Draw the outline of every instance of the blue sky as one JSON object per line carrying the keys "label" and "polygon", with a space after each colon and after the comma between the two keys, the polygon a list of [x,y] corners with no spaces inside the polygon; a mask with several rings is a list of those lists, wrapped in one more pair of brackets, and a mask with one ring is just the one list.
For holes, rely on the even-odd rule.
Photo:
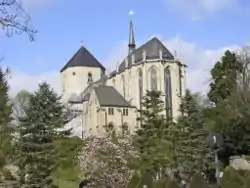
{"label": "blue sky", "polygon": [[[174,49],[179,53],[182,60],[192,68],[189,71],[190,75],[194,77],[193,71],[197,77],[204,75],[200,72],[212,66],[214,60],[218,59],[224,49],[246,44],[250,41],[250,27],[249,23],[250,17],[248,13],[250,2],[243,0],[150,0],[128,0],[124,1],[110,0],[103,1],[99,0],[73,0],[69,1],[63,0],[23,0],[26,8],[30,13],[33,19],[33,24],[38,31],[35,42],[30,42],[25,34],[20,36],[15,36],[10,38],[0,35],[1,44],[0,51],[4,58],[3,64],[11,67],[13,71],[12,88],[15,92],[22,88],[30,90],[34,89],[38,81],[44,80],[49,80],[54,87],[58,87],[59,81],[58,73],[60,69],[82,44],[90,50],[106,67],[110,67],[113,62],[123,58],[124,50],[126,54],[126,48],[124,45],[128,39],[129,23],[128,11],[132,10],[136,13],[133,17],[136,41],[140,44],[147,41],[151,35],[158,35],[169,48]],[[205,83],[191,83],[191,87]],[[189,77],[189,83],[197,79]]]}

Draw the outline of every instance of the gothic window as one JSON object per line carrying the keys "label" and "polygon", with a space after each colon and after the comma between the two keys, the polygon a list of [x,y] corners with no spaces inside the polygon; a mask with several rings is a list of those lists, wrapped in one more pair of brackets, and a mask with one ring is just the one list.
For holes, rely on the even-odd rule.
{"label": "gothic window", "polygon": [[[138,87],[139,93],[138,91],[139,97],[139,109],[142,110],[142,105],[143,91],[143,77],[142,70],[140,69],[138,69]],[[140,117],[137,118],[140,119],[140,125],[142,124],[141,115],[140,113]]]}
{"label": "gothic window", "polygon": [[141,110],[141,105],[143,94],[143,78],[142,71],[140,68],[138,71],[138,80],[139,78],[138,82],[138,86],[139,92],[138,91],[139,95],[139,100],[140,108]]}
{"label": "gothic window", "polygon": [[123,74],[121,78],[122,84],[122,88],[123,96],[125,99],[125,93],[126,95],[125,90],[125,82],[124,75]]}
{"label": "gothic window", "polygon": [[179,87],[180,93],[180,97],[182,97],[182,70],[180,64],[179,67]]}
{"label": "gothic window", "polygon": [[151,90],[152,90],[156,91],[157,89],[157,71],[155,67],[152,67],[150,70],[150,80]]}
{"label": "gothic window", "polygon": [[89,72],[88,75],[88,83],[94,82],[93,81],[93,76],[91,72]]}
{"label": "gothic window", "polygon": [[165,88],[165,97],[166,113],[167,117],[172,117],[172,92],[171,77],[171,73],[169,68],[167,68],[169,67],[165,68],[164,72]]}

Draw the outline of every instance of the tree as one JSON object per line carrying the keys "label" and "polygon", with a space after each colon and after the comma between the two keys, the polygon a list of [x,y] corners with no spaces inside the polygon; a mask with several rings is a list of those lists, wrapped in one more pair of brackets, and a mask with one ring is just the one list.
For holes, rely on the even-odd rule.
{"label": "tree", "polygon": [[[142,102],[143,108],[138,112],[141,113],[141,127],[137,130],[135,138],[135,144],[138,149],[140,153],[140,159],[138,162],[138,166],[141,171],[150,171],[153,173],[157,173],[160,169],[165,167],[170,162],[171,158],[169,151],[170,144],[167,137],[168,123],[165,118],[163,114],[164,114],[164,103],[161,99],[161,93],[157,91],[148,91],[144,97]],[[168,122],[171,123],[171,121]]]}
{"label": "tree", "polygon": [[228,99],[227,101],[220,105],[219,111],[221,118],[226,117],[220,122],[217,121],[216,125],[218,130],[225,135],[225,139],[224,150],[226,150],[227,158],[231,155],[241,155],[246,154],[244,155],[250,154],[250,150],[249,146],[250,142],[250,136],[249,138],[250,130],[249,120],[250,110],[250,87],[249,89],[250,81],[249,68],[250,60],[249,49],[243,48],[240,53],[238,57],[238,61],[240,62],[242,67],[241,71],[237,72],[237,87]]}
{"label": "tree", "polygon": [[69,135],[70,130],[65,130],[64,126],[68,119],[64,105],[60,101],[60,97],[52,90],[48,84],[44,82],[45,83],[40,84],[38,90],[30,95],[29,100],[29,104],[25,111],[24,116],[19,117],[18,121],[18,138],[16,142],[17,156],[17,164],[19,168],[20,172],[21,184],[25,187],[35,188],[42,187],[56,187],[53,182],[52,175],[52,171],[55,169],[57,160],[53,141],[57,138],[63,137]]}
{"label": "tree", "polygon": [[182,100],[182,102],[180,106],[180,110],[183,115],[179,117],[179,118],[175,127],[175,132],[176,146],[175,153],[176,151],[177,176],[179,176],[178,180],[185,180],[187,183],[195,173],[205,173],[205,170],[210,167],[208,166],[212,160],[212,153],[208,146],[207,146],[205,142],[208,135],[208,130],[204,126],[204,120],[201,113],[199,106],[194,96],[193,97],[191,93],[188,89],[185,96]]}
{"label": "tree", "polygon": [[30,17],[24,9],[21,3],[21,1],[17,0],[0,0],[0,24],[1,28],[5,31],[7,36],[11,36],[14,34],[18,34],[25,33],[29,36],[30,40],[34,40],[34,36],[37,32],[36,30],[32,29],[31,23],[31,19]]}
{"label": "tree", "polygon": [[9,92],[9,87],[7,79],[8,74],[8,70],[4,71],[4,70],[0,68],[0,173],[3,168],[10,160],[10,155],[12,151],[12,143],[11,145],[12,137],[13,127],[11,123],[12,119],[11,115],[12,113],[12,108],[10,104],[8,92]]}
{"label": "tree", "polygon": [[208,93],[208,97],[212,103],[213,102],[216,105],[228,98],[235,89],[236,89],[237,85],[237,78],[238,72],[242,72],[242,65],[238,60],[236,54],[229,51],[226,51],[220,61],[217,62],[214,67],[210,72],[212,77],[212,81],[210,84],[210,90]]}
{"label": "tree", "polygon": [[132,144],[133,139],[131,135],[126,131],[125,131],[123,135],[118,135],[113,131],[106,137],[91,137],[86,140],[86,144],[79,153],[78,157],[78,161],[81,172],[82,177],[90,180],[90,187],[118,187],[123,188],[127,187],[134,172],[132,168],[134,160],[137,156],[137,153],[134,148]]}
{"label": "tree", "polygon": [[27,108],[29,104],[29,98],[30,94],[29,92],[25,90],[22,90],[18,92],[13,101],[13,112],[15,117],[19,117],[23,115],[24,115],[24,111],[26,107]]}

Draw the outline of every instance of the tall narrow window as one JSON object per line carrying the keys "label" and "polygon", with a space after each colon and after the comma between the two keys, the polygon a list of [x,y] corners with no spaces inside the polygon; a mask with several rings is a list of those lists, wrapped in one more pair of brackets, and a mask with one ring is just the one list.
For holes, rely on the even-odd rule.
{"label": "tall narrow window", "polygon": [[141,102],[142,104],[143,90],[143,78],[142,71],[140,68],[138,71],[138,87],[139,93],[138,91],[139,97],[139,103],[140,107],[139,105],[140,111],[142,109],[142,105]]}
{"label": "tall narrow window", "polygon": [[89,72],[88,75],[88,83],[94,82],[93,81],[93,76],[91,72]]}
{"label": "tall narrow window", "polygon": [[123,74],[121,78],[122,84],[122,88],[123,96],[125,99],[125,93],[126,95],[125,90],[125,79]]}
{"label": "tall narrow window", "polygon": [[182,97],[182,72],[181,65],[179,65],[179,87],[180,93],[180,97]]}
{"label": "tall narrow window", "polygon": [[171,73],[169,68],[166,68],[164,71],[165,88],[165,97],[166,113],[167,117],[173,118],[172,117],[172,90],[171,86],[172,88],[171,81]]}
{"label": "tall narrow window", "polygon": [[155,67],[152,67],[150,70],[150,76],[151,90],[157,91],[157,71]]}
{"label": "tall narrow window", "polygon": [[115,79],[112,80],[113,86],[115,89]]}
{"label": "tall narrow window", "polygon": [[[139,97],[139,107],[140,111],[142,110],[142,106],[143,92],[143,77],[142,70],[140,69],[138,69],[138,89],[139,93],[138,91]],[[140,113],[139,117],[140,121],[139,126],[142,126],[142,114]]]}

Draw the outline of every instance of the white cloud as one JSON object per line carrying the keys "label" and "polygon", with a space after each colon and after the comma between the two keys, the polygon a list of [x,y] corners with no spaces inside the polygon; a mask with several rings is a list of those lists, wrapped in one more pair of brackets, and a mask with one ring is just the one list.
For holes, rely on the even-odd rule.
{"label": "white cloud", "polygon": [[[219,48],[215,49],[205,49],[199,46],[194,42],[184,41],[181,37],[177,36],[168,40],[166,40],[159,35],[157,35],[171,51],[176,50],[178,58],[184,63],[188,65],[187,72],[187,85],[191,90],[204,92],[208,86],[209,78],[209,72],[212,67],[216,61],[220,59],[220,58],[227,49],[235,50],[240,47],[237,45],[223,46]],[[12,69],[12,77],[10,81],[11,91],[11,96],[15,95],[18,91],[22,89],[26,89],[30,91],[34,91],[37,87],[39,82],[43,81],[47,81],[57,92],[61,93],[61,88],[59,72],[54,71],[42,73],[38,75],[29,75],[23,71]],[[122,41],[118,46],[111,50],[110,55],[103,61],[107,66],[109,70],[115,70],[117,62],[121,62],[125,57],[127,53],[127,46],[126,42]]]}
{"label": "white cloud", "polygon": [[45,81],[51,85],[55,91],[59,93],[61,92],[61,88],[59,71],[57,72],[48,72],[42,73],[38,75],[31,75],[26,73],[26,72],[19,70],[11,69],[11,76],[9,80],[10,88],[10,94],[11,96],[15,96],[20,90],[25,89],[32,92],[38,88],[38,84],[44,81]]}
{"label": "white cloud", "polygon": [[188,66],[187,71],[187,82],[188,88],[189,88],[194,91],[198,91],[203,92],[206,90],[209,83],[210,75],[210,71],[216,61],[220,60],[220,58],[226,50],[233,50],[233,51],[241,47],[237,45],[223,46],[219,48],[215,49],[205,49],[201,47],[200,47],[194,42],[188,42],[183,40],[178,36],[176,36],[176,37],[169,40],[163,40],[165,45],[172,51],[175,50],[177,51],[177,57],[184,63]]}
{"label": "white cloud", "polygon": [[242,0],[164,0],[167,4],[167,6],[170,10],[174,11],[179,14],[180,13],[185,15],[183,16],[187,16],[189,17],[193,20],[198,20],[202,18],[203,16],[216,14],[216,13],[224,11],[236,11],[240,9],[238,8],[243,8],[241,5]]}

